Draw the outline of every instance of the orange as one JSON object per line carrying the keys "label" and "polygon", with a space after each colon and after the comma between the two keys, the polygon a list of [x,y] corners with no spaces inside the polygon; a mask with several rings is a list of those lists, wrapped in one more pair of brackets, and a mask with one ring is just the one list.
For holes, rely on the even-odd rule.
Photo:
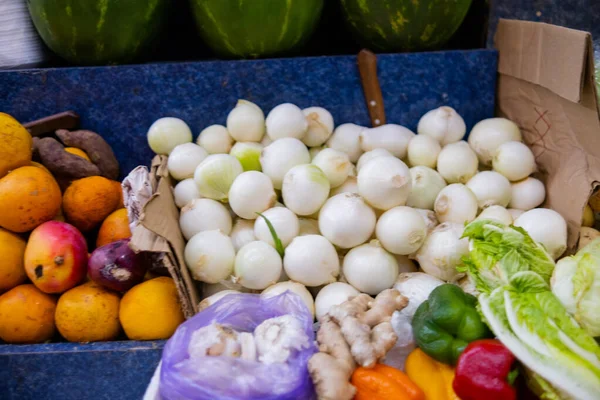
{"label": "orange", "polygon": [[184,317],[175,284],[172,278],[166,277],[159,277],[141,283],[126,292],[121,301],[119,319],[128,338],[134,340],[151,340],[168,339],[175,331],[178,326],[184,321]]}
{"label": "orange", "polygon": [[63,211],[68,221],[83,232],[89,231],[97,226],[114,211],[118,208],[121,200],[120,194],[114,181],[108,179],[100,176],[93,176],[74,181],[66,190],[63,197]]}
{"label": "orange", "polygon": [[8,114],[0,113],[0,178],[4,177],[8,172],[17,168],[28,165],[31,162],[33,142],[30,134],[18,121]]}
{"label": "orange", "polygon": [[93,282],[89,282],[71,289],[61,295],[58,301],[55,317],[57,329],[64,338],[72,342],[110,341],[118,337],[120,331],[119,314],[119,295]]}
{"label": "orange", "polygon": [[64,150],[69,153],[72,154],[76,155],[87,160],[91,162],[90,158],[88,156],[86,152],[78,148],[72,147],[66,147]]}
{"label": "orange", "polygon": [[131,232],[129,226],[129,222],[126,208],[121,208],[109,215],[104,221],[100,227],[96,243],[97,248],[113,242],[131,237]]}
{"label": "orange", "polygon": [[25,284],[14,288],[0,296],[0,338],[8,343],[41,343],[51,339],[55,331],[54,316],[56,305],[56,301],[53,296],[43,293],[32,284]]}
{"label": "orange", "polygon": [[24,254],[26,246],[26,241],[19,236],[4,229],[0,228],[0,256],[0,293],[10,289],[24,282],[27,278],[24,267]]}
{"label": "orange", "polygon": [[61,204],[61,192],[59,186],[52,176],[39,167],[25,166],[12,171],[0,179],[0,226],[11,231],[20,233],[29,231],[41,224],[52,219],[58,214]]}

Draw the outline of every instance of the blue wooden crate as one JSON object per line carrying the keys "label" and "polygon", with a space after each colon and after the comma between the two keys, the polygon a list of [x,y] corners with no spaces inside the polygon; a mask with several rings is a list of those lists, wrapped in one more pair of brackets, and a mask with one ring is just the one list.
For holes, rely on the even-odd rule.
{"label": "blue wooden crate", "polygon": [[[278,103],[292,102],[301,107],[320,105],[330,110],[337,124],[350,122],[368,126],[369,119],[356,66],[356,56],[341,56],[249,61],[179,63],[110,67],[74,68],[0,72],[0,110],[24,122],[66,110],[75,110],[82,118],[82,127],[101,133],[112,146],[121,164],[123,175],[139,164],[149,165],[152,156],[145,135],[150,124],[159,117],[174,116],[184,119],[196,134],[209,124],[224,123],[228,112],[240,97],[255,102],[267,112]],[[160,356],[164,342],[125,342],[82,344],[58,343],[38,345],[0,345],[0,399],[140,399]],[[414,130],[419,119],[426,111],[444,105],[451,105],[463,116],[469,129],[479,120],[494,115],[497,54],[494,50],[478,50],[427,53],[379,55],[379,74],[388,122],[402,124]]]}

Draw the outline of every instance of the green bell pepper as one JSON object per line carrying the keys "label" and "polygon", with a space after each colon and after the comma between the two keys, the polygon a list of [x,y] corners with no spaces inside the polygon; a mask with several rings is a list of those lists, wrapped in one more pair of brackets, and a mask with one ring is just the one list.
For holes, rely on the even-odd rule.
{"label": "green bell pepper", "polygon": [[431,357],[441,362],[451,365],[455,365],[460,355],[469,343],[476,340],[492,336],[490,331],[482,320],[476,308],[477,299],[473,296],[464,292],[460,287],[452,284],[443,284],[434,289],[430,294],[427,300],[420,305],[414,315],[412,322],[413,335],[419,348]]}

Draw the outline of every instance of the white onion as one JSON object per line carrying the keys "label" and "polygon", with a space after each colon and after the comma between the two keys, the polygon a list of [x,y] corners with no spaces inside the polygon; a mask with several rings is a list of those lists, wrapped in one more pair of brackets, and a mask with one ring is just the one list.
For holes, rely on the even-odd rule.
{"label": "white onion", "polygon": [[537,207],[543,203],[546,195],[545,186],[540,180],[529,177],[525,179],[517,182],[511,183],[511,199],[509,205],[510,208],[512,208],[526,211]]}
{"label": "white onion", "polygon": [[322,107],[310,107],[302,110],[308,122],[308,130],[302,140],[307,146],[312,147],[320,146],[326,142],[332,134],[334,127],[334,121],[330,112]]}
{"label": "white onion", "polygon": [[401,255],[407,255],[417,251],[424,241],[427,234],[427,227],[420,213],[412,208],[404,206],[399,206],[386,211],[379,219],[376,225],[376,232],[377,238],[381,243],[385,249],[391,253]]}
{"label": "white onion", "polygon": [[346,123],[338,126],[334,131],[327,143],[327,147],[346,153],[352,163],[358,162],[357,161],[363,152],[361,147],[360,138],[361,131],[365,129],[364,127],[350,123]]}
{"label": "white onion", "polygon": [[228,290],[223,290],[206,297],[199,303],[198,308],[198,312],[199,312],[211,306],[224,297],[228,296],[230,294],[238,294],[242,292],[236,290],[226,289]]}
{"label": "white onion", "polygon": [[477,155],[481,163],[487,166],[490,166],[497,149],[502,144],[511,141],[522,141],[521,133],[518,126],[513,122],[504,118],[490,118],[478,122],[472,129],[468,138],[468,142]]}
{"label": "white onion", "polygon": [[263,146],[263,148],[273,143],[273,141],[268,135],[264,135],[262,139],[259,143]]}
{"label": "white onion", "polygon": [[394,284],[399,274],[399,269],[398,264],[394,256],[385,250],[377,239],[370,242],[354,248],[348,252],[344,258],[343,265],[343,271],[345,279],[354,287],[360,291],[372,295],[377,295],[383,290],[391,288]]}
{"label": "white onion", "polygon": [[318,147],[313,147],[309,149],[310,159],[311,157],[311,163],[317,155],[327,147],[323,146],[320,146]]}
{"label": "white onion", "polygon": [[431,136],[421,135],[416,135],[409,143],[407,152],[409,166],[423,166],[431,168],[435,168],[437,164],[437,160],[438,156],[441,151],[441,147],[438,141]]}
{"label": "white onion", "polygon": [[310,155],[308,149],[300,140],[292,138],[284,138],[276,140],[271,144],[264,148],[261,154],[260,161],[261,166],[264,173],[271,178],[273,184],[276,189],[281,189],[284,176],[291,168],[298,165],[310,163]]}
{"label": "white onion", "polygon": [[409,169],[404,162],[397,158],[391,157],[379,157],[371,160],[364,165],[361,169],[358,176],[358,186],[360,195],[372,206],[381,210],[387,210],[393,207],[406,204],[409,195],[411,190],[412,180]]}
{"label": "white onion", "polygon": [[449,144],[442,149],[438,157],[437,164],[437,170],[446,181],[448,183],[465,183],[477,173],[478,165],[478,159],[476,154],[467,143],[463,141]]}
{"label": "white onion", "polygon": [[190,178],[180,181],[174,188],[173,192],[174,200],[178,208],[182,208],[187,204],[194,199],[197,199],[201,197],[197,186],[194,180]]}
{"label": "white onion", "polygon": [[230,235],[233,245],[236,252],[246,244],[251,242],[257,240],[254,234],[254,220],[247,220],[239,218],[234,222]]}
{"label": "white onion", "polygon": [[191,272],[194,279],[208,283],[217,283],[229,277],[233,271],[235,256],[235,251],[229,237],[220,231],[215,230],[200,232],[192,237],[185,246],[184,255],[185,261],[187,266]]}
{"label": "white onion", "polygon": [[171,117],[165,117],[157,120],[151,125],[147,133],[147,138],[150,148],[157,154],[168,155],[177,146],[181,144],[187,143],[192,141],[192,133],[188,125],[182,119]]}
{"label": "white onion", "polygon": [[170,152],[168,159],[168,169],[171,176],[175,179],[179,181],[193,177],[196,168],[209,154],[201,147],[193,143],[185,143],[177,146]]}
{"label": "white onion", "polygon": [[236,255],[234,269],[235,281],[248,289],[261,290],[276,283],[280,277],[282,270],[282,261],[280,256],[275,249],[264,242],[260,241],[253,241],[243,246]]}
{"label": "white onion", "polygon": [[263,137],[265,130],[265,120],[263,111],[255,104],[246,100],[239,100],[234,108],[229,112],[227,119],[227,129],[232,138],[237,141],[246,142],[259,142]]}
{"label": "white onion", "polygon": [[286,249],[283,264],[286,274],[290,279],[311,287],[335,282],[340,270],[338,255],[335,248],[325,237],[318,235],[307,235],[295,237]]}
{"label": "white onion", "polygon": [[360,195],[352,193],[342,193],[328,199],[321,209],[319,215],[319,229],[323,236],[336,246],[347,249],[361,244],[367,241],[371,236],[375,230],[376,218],[375,213],[372,208],[368,206],[364,200]]}
{"label": "white onion", "polygon": [[507,210],[511,216],[514,222],[520,215],[521,215],[525,212],[524,210],[509,208]]}
{"label": "white onion", "polygon": [[201,196],[216,200],[226,200],[231,186],[236,177],[244,171],[240,163],[235,157],[225,154],[214,154],[207,157],[196,169],[194,175],[194,180],[198,187]]}
{"label": "white onion", "polygon": [[262,292],[261,296],[267,298],[276,296],[287,291],[297,294],[306,305],[308,309],[314,317],[315,313],[315,307],[313,297],[306,287],[300,283],[289,281],[278,283],[269,287]]}
{"label": "white onion", "polygon": [[466,126],[463,118],[451,107],[447,106],[443,106],[436,109],[431,110],[422,116],[418,123],[417,131],[419,135],[427,135],[439,142],[442,146],[459,141],[463,138],[466,132]]}
{"label": "white onion", "polygon": [[427,228],[427,232],[430,233],[435,227],[439,225],[439,222],[436,215],[434,211],[426,209],[415,208],[415,211],[419,212],[419,213],[422,217],[425,223]]}
{"label": "white onion", "polygon": [[308,120],[300,108],[293,104],[289,103],[283,103],[272,109],[267,116],[266,121],[266,128],[267,134],[271,139],[275,140],[283,138],[291,138],[302,139],[305,135],[309,127]]}
{"label": "white onion", "polygon": [[464,274],[458,272],[456,268],[461,262],[463,256],[466,256],[469,252],[469,247],[468,238],[461,239],[464,229],[463,225],[457,223],[447,222],[439,225],[434,229],[426,239],[422,247],[420,248],[415,257],[423,271],[428,274],[445,281],[454,282],[462,277]]}
{"label": "white onion", "polygon": [[564,253],[567,247],[567,225],[565,219],[557,212],[553,210],[544,208],[536,208],[523,213],[514,221],[514,225],[523,228],[529,235],[532,239],[542,244],[555,261]]}
{"label": "white onion", "polygon": [[498,205],[494,205],[484,209],[481,213],[480,213],[476,219],[480,220],[484,219],[493,220],[501,223],[505,225],[511,225],[513,222],[513,218],[510,213],[507,209]]}
{"label": "white onion", "polygon": [[319,320],[328,313],[330,308],[345,302],[350,298],[358,295],[360,292],[350,285],[342,282],[334,282],[325,286],[320,290],[315,299],[316,318]]}
{"label": "white onion", "polygon": [[201,131],[197,139],[197,144],[201,146],[210,154],[225,154],[229,153],[234,142],[226,127],[222,125],[215,124],[208,127]]}
{"label": "white onion", "polygon": [[338,194],[343,193],[354,193],[358,194],[358,189],[357,178],[353,176],[349,176],[343,184],[337,187],[330,190],[330,197],[332,197]]}
{"label": "white onion", "polygon": [[[268,219],[272,225],[283,246],[284,247],[288,246],[291,241],[299,234],[299,224],[297,216],[287,208],[283,207],[275,207],[265,211],[262,215]],[[273,238],[264,218],[257,218],[257,219],[254,225],[254,233],[256,238],[265,242],[274,247],[275,245]]]}
{"label": "white onion", "polygon": [[306,218],[299,218],[299,231],[298,236],[311,235],[320,235],[319,227],[318,224],[318,220],[314,219]]}
{"label": "white onion", "polygon": [[258,215],[257,213],[261,213],[268,209],[273,207],[277,200],[277,196],[275,192],[270,178],[266,175],[257,171],[248,171],[241,174],[236,178],[231,186],[229,193],[229,205],[237,216],[246,219],[256,219]]}
{"label": "white onion", "polygon": [[511,199],[511,186],[509,181],[502,175],[493,171],[481,171],[468,181],[467,186],[475,195],[477,199],[479,207],[483,209],[492,205],[499,205],[506,207],[509,203]]}
{"label": "white onion", "polygon": [[206,231],[219,230],[228,236],[232,228],[232,220],[229,212],[224,205],[214,200],[202,198],[203,199],[195,199],[182,208],[180,215],[179,224],[181,231],[187,241],[196,234],[202,231]]}
{"label": "white onion", "polygon": [[363,130],[360,134],[360,143],[363,151],[369,151],[378,148],[383,148],[387,150],[396,157],[401,158],[405,158],[407,154],[407,150],[409,142],[415,136],[414,132],[403,126],[394,124],[387,124],[372,128]]}
{"label": "white onion", "polygon": [[361,155],[356,165],[357,172],[369,161],[375,158],[385,156],[393,157],[393,155],[387,150],[383,148],[377,148],[366,152]]}
{"label": "white onion", "polygon": [[312,163],[321,169],[324,173],[329,181],[332,188],[342,185],[348,177],[351,171],[352,166],[346,153],[334,149],[326,148],[320,152],[312,159]]}
{"label": "white onion", "polygon": [[511,181],[516,181],[524,179],[534,172],[536,169],[535,157],[529,147],[523,143],[518,141],[512,141],[501,144],[498,148],[492,161],[493,169],[503,175]]}
{"label": "white onion", "polygon": [[329,181],[324,173],[318,166],[311,164],[305,164],[293,167],[285,175],[282,186],[282,194],[285,206],[298,215],[307,216],[316,213],[326,201],[329,195],[330,185]]}
{"label": "white onion", "polygon": [[432,210],[436,199],[439,193],[446,185],[446,183],[442,176],[436,171],[430,168],[423,166],[410,167],[410,171],[412,184],[410,193],[407,200],[406,205],[412,207]]}
{"label": "white onion", "polygon": [[474,220],[477,214],[478,208],[478,204],[477,199],[473,192],[466,186],[462,184],[451,184],[440,191],[435,201],[434,208],[437,218],[441,222],[453,222],[461,224]]}
{"label": "white onion", "polygon": [[230,154],[238,159],[243,167],[244,171],[261,171],[260,158],[263,147],[261,144],[253,142],[238,142],[231,148]]}

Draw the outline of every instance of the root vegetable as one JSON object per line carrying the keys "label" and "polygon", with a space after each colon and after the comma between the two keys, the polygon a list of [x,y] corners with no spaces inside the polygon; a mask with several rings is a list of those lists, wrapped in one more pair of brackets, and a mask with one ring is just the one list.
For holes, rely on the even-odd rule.
{"label": "root vegetable", "polygon": [[319,229],[323,236],[336,246],[344,249],[348,249],[359,245],[367,241],[372,235],[375,229],[376,219],[375,212],[366,203],[360,195],[352,193],[343,193],[328,199],[321,209],[319,215]]}
{"label": "root vegetable", "polygon": [[330,187],[330,183],[326,175],[318,166],[311,164],[306,164],[293,167],[286,174],[283,180],[282,187],[282,194],[283,200],[286,206],[297,215],[306,216],[317,213],[329,196]]}
{"label": "root vegetable", "polygon": [[437,160],[438,156],[441,151],[441,147],[438,141],[434,137],[423,135],[417,135],[409,142],[407,151],[408,157],[408,164],[413,167],[416,166],[423,166],[431,168],[435,168],[437,164]]}
{"label": "root vegetable", "polygon": [[247,171],[238,175],[231,186],[229,193],[229,204],[237,216],[246,219],[256,219],[258,215],[257,213],[261,213],[273,207],[277,200],[277,196],[274,190],[271,179],[266,175],[257,171]]}
{"label": "root vegetable", "polygon": [[441,222],[455,222],[461,224],[474,220],[477,215],[478,207],[477,199],[472,191],[466,186],[462,184],[456,183],[447,186],[440,191],[435,201],[434,208],[437,219]]}
{"label": "root vegetable", "polygon": [[357,178],[354,176],[349,176],[343,184],[337,187],[330,190],[330,197],[332,197],[338,194],[345,193],[353,193],[358,194],[358,189]]}
{"label": "root vegetable", "polygon": [[233,182],[243,171],[241,164],[235,157],[225,154],[214,154],[208,156],[196,169],[194,175],[194,179],[198,187],[200,193],[203,197],[216,200],[227,200],[230,188]]}
{"label": "root vegetable", "polygon": [[464,228],[461,224],[449,222],[445,222],[437,226],[426,239],[422,247],[420,248],[415,257],[423,271],[435,277],[445,281],[454,282],[461,278],[464,274],[458,272],[456,268],[461,262],[463,256],[466,256],[469,252],[469,246],[467,238],[461,239]]}
{"label": "root vegetable", "polygon": [[513,122],[504,118],[490,118],[478,122],[472,129],[468,138],[468,142],[477,155],[480,162],[484,165],[491,166],[493,158],[499,146],[504,143],[511,141],[522,141],[522,137],[518,126]]}
{"label": "root vegetable", "polygon": [[171,176],[176,180],[180,181],[185,179],[192,178],[197,167],[209,154],[201,147],[193,143],[185,143],[175,147],[169,155],[168,160],[168,169]]}
{"label": "root vegetable", "polygon": [[76,155],[66,152],[63,146],[56,139],[48,137],[36,140],[36,148],[42,163],[52,174],[56,176],[67,177],[73,179],[78,179],[87,177],[100,175],[100,170],[96,165]]}
{"label": "root vegetable", "polygon": [[178,208],[182,208],[186,205],[192,200],[201,198],[198,188],[194,180],[192,178],[183,180],[176,185],[173,192],[175,202]]}
{"label": "root vegetable", "polygon": [[527,145],[519,141],[511,141],[502,144],[498,147],[492,161],[493,169],[503,175],[511,181],[518,181],[526,178],[536,170],[535,158],[532,152]]}
{"label": "root vegetable", "polygon": [[192,237],[185,246],[184,255],[185,261],[188,268],[191,272],[194,279],[208,283],[217,283],[227,278],[232,274],[235,260],[235,250],[230,238],[218,230],[200,232]]}
{"label": "root vegetable", "polygon": [[238,218],[235,222],[231,231],[230,237],[233,245],[236,252],[246,244],[251,242],[257,240],[254,234],[254,220],[247,220]]}
{"label": "root vegetable", "polygon": [[146,268],[140,254],[136,254],[129,246],[130,239],[123,239],[98,248],[91,254],[88,263],[88,273],[91,280],[98,284],[115,291],[122,292],[126,291],[142,281],[146,272]]}
{"label": "root vegetable", "polygon": [[506,225],[511,225],[513,222],[513,218],[509,211],[505,208],[497,205],[493,205],[483,210],[476,219],[487,219],[494,220]]}
{"label": "root vegetable", "polygon": [[463,118],[451,107],[447,106],[443,106],[429,111],[421,117],[418,123],[417,131],[419,135],[423,135],[431,137],[438,141],[442,146],[459,141],[463,138],[466,132],[466,126]]}
{"label": "root vegetable", "polygon": [[417,251],[424,241],[427,234],[427,227],[421,215],[411,207],[399,206],[386,211],[379,219],[376,225],[376,232],[377,238],[388,252],[400,255],[407,255]]}
{"label": "root vegetable", "polygon": [[358,295],[361,293],[350,285],[342,282],[334,282],[325,286],[320,290],[315,299],[316,319],[320,320],[327,314],[332,306],[338,305],[346,301],[350,298]]}
{"label": "root vegetable", "polygon": [[327,143],[327,147],[346,153],[352,163],[356,163],[363,152],[359,138],[362,131],[367,128],[357,125],[348,123],[337,126]]}
{"label": "root vegetable", "polygon": [[309,339],[300,322],[296,317],[290,314],[287,314],[265,320],[254,329],[254,336],[258,360],[264,364],[284,363],[288,360],[292,353],[311,346]]}
{"label": "root vegetable", "polygon": [[261,241],[253,241],[243,246],[236,255],[234,267],[235,282],[249,289],[258,290],[264,289],[277,282],[281,275],[282,269],[282,262],[281,258],[275,249],[266,243]]}
{"label": "root vegetable", "polygon": [[523,228],[530,236],[534,240],[542,244],[555,261],[563,254],[567,247],[567,225],[565,219],[557,212],[553,210],[544,208],[538,208],[527,211],[522,214],[514,221],[514,225]]}
{"label": "root vegetable", "polygon": [[286,249],[283,263],[286,274],[292,280],[311,287],[318,286],[334,282],[339,274],[340,268],[338,256],[334,247],[325,237],[318,235],[307,235],[295,237]]}
{"label": "root vegetable", "polygon": [[281,189],[284,176],[291,168],[298,165],[310,163],[310,155],[308,150],[304,144],[299,140],[294,138],[284,138],[275,141],[264,148],[261,154],[260,161],[263,173],[270,177],[273,182],[274,189]]}
{"label": "root vegetable", "polygon": [[358,246],[349,251],[344,258],[343,265],[343,274],[348,283],[360,291],[366,293],[374,295],[392,287],[398,276],[399,272],[398,264],[394,256],[385,250],[378,240],[372,240],[370,243]]}
{"label": "root vegetable", "polygon": [[411,191],[408,197],[406,205],[410,207],[432,210],[436,199],[440,191],[446,187],[446,183],[442,176],[436,171],[430,168],[423,166],[418,166],[410,168],[411,180]]}
{"label": "root vegetable", "polygon": [[360,133],[360,144],[363,151],[370,151],[379,148],[383,148],[387,150],[396,157],[401,158],[406,158],[408,145],[415,136],[414,132],[403,126],[394,124],[387,124],[375,128],[365,129]]}
{"label": "root vegetable", "polygon": [[288,281],[277,283],[265,289],[260,295],[266,298],[276,296],[287,291],[293,292],[299,296],[306,305],[308,309],[314,317],[315,313],[315,307],[313,297],[306,287],[300,283]]}
{"label": "root vegetable", "polygon": [[467,186],[473,193],[477,199],[479,208],[484,209],[493,205],[499,205],[503,207],[507,207],[511,199],[511,185],[507,178],[497,172],[491,171],[482,171],[469,180]]}
{"label": "root vegetable", "polygon": [[310,107],[302,110],[308,122],[308,129],[305,135],[302,139],[303,143],[310,147],[314,147],[323,145],[328,140],[332,133],[334,128],[334,121],[330,112],[321,107]]}
{"label": "root vegetable", "polygon": [[100,175],[112,180],[118,179],[119,175],[119,164],[110,145],[98,134],[94,132],[86,130],[71,131],[60,129],[55,133],[65,146],[74,147],[83,150],[100,171]]}
{"label": "root vegetable", "polygon": [[471,179],[477,172],[478,166],[478,162],[477,155],[465,141],[460,141],[448,145],[443,148],[439,154],[437,161],[437,170],[447,183],[465,183]]}
{"label": "root vegetable", "polygon": [[194,199],[181,210],[179,224],[181,231],[186,240],[190,240],[196,234],[203,231],[207,231],[218,230],[227,235],[231,232],[232,226],[232,221],[230,213],[224,205],[216,201],[209,199]]}
{"label": "root vegetable", "polygon": [[252,142],[237,142],[231,149],[230,154],[238,159],[242,166],[244,171],[261,171],[262,169],[260,163],[260,157],[263,147],[261,144]]}
{"label": "root vegetable", "polygon": [[231,137],[237,141],[242,142],[259,142],[262,138],[265,132],[265,119],[263,111],[255,104],[246,100],[238,100],[237,105],[229,112],[227,119],[227,129]]}
{"label": "root vegetable", "polygon": [[215,124],[208,127],[201,131],[197,139],[197,144],[204,148],[209,154],[228,154],[233,146],[233,139],[230,135],[225,126]]}
{"label": "root vegetable", "polygon": [[412,180],[409,169],[404,162],[396,158],[390,157],[378,157],[370,161],[363,166],[359,173],[357,181],[360,195],[372,206],[381,210],[388,210],[396,206],[405,205],[411,190],[412,184]]}
{"label": "root vegetable", "polygon": [[266,121],[266,131],[268,136],[273,140],[284,138],[288,138],[303,139],[307,132],[309,125],[306,117],[300,108],[293,104],[289,103],[283,103],[272,109],[267,116]]}
{"label": "root vegetable", "polygon": [[511,199],[508,205],[511,208],[522,210],[526,211],[537,207],[543,203],[546,195],[545,187],[543,183],[537,179],[530,177],[528,177],[520,181],[511,183]]}
{"label": "root vegetable", "polygon": [[351,172],[352,166],[347,155],[344,153],[334,149],[326,148],[312,159],[312,163],[321,169],[324,173],[329,181],[332,188],[342,185],[346,180]]}
{"label": "root vegetable", "polygon": [[266,218],[270,221],[283,247],[287,247],[296,236],[298,236],[299,230],[299,226],[298,217],[291,211],[287,208],[283,207],[275,207],[267,210],[262,214],[265,218],[257,218],[257,219],[254,225],[254,234],[257,239],[265,242],[275,248],[276,245],[265,219]]}
{"label": "root vegetable", "polygon": [[[157,120],[151,125],[147,133],[147,138],[150,148],[157,154],[168,155],[177,145],[190,142],[192,141],[192,133],[188,125],[182,119],[171,117],[165,117]],[[86,151],[87,154],[91,156],[90,152]],[[69,145],[68,146],[78,147],[79,146]]]}

